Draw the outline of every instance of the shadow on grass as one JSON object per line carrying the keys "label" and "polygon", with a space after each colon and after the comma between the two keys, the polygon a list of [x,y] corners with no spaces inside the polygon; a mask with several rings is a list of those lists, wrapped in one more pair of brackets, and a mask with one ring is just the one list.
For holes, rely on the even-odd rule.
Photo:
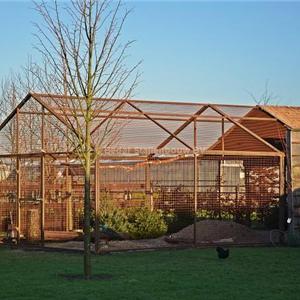
{"label": "shadow on grass", "polygon": [[90,279],[86,279],[83,274],[59,274],[59,276],[67,280],[72,281],[80,281],[84,280],[93,281],[108,281],[113,279],[115,277],[109,274],[96,274],[92,275]]}

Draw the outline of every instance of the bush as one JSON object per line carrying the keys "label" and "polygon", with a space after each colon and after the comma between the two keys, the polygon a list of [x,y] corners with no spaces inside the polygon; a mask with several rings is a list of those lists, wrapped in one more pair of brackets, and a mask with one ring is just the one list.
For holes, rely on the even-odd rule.
{"label": "bush", "polygon": [[126,212],[124,209],[116,208],[112,208],[110,209],[100,209],[99,218],[100,223],[103,224],[116,231],[126,233],[128,230],[128,221],[127,217]]}
{"label": "bush", "polygon": [[215,219],[229,220],[233,220],[234,219],[234,215],[232,213],[224,211],[219,212],[214,210],[205,209],[201,209],[196,212],[196,217],[199,219],[203,220],[210,219],[214,220]]}
{"label": "bush", "polygon": [[149,238],[153,238],[161,236],[166,234],[168,228],[163,215],[160,211],[151,211],[147,208],[135,208],[127,210],[128,224],[128,233],[131,237],[136,239]]}
{"label": "bush", "polygon": [[151,238],[155,238],[164,235],[167,231],[168,227],[166,222],[172,220],[172,213],[166,214],[159,210],[153,211],[145,207],[135,208],[127,208],[127,209],[116,207],[111,200],[106,196],[101,198],[101,205],[100,209],[98,213],[100,223],[104,224],[115,231],[120,233],[124,233],[130,236],[130,238],[136,239]]}

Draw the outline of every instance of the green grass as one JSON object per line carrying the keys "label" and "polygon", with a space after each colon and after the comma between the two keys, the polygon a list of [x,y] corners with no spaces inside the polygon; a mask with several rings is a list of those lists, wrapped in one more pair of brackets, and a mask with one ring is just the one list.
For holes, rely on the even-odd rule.
{"label": "green grass", "polygon": [[93,257],[93,264],[94,274],[113,274],[113,279],[106,281],[86,281],[82,280],[70,281],[63,278],[58,274],[79,274],[82,269],[82,255],[56,253],[28,252],[0,249],[0,299],[20,299],[24,300],[31,299],[94,299],[224,299],[285,299],[300,299],[300,248],[232,248],[230,258],[224,261],[218,260],[214,249],[201,249],[169,251],[145,252],[116,254]]}

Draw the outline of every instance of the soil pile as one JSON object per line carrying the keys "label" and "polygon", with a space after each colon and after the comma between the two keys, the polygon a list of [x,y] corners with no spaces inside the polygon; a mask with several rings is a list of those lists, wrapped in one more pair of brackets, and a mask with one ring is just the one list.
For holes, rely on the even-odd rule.
{"label": "soil pile", "polygon": [[[269,231],[255,230],[243,225],[230,221],[208,220],[196,222],[196,231],[197,243],[264,243],[269,243]],[[176,233],[171,235],[168,239],[171,243],[173,241],[184,242],[189,242],[193,241],[194,233],[194,224],[186,227],[180,231]]]}

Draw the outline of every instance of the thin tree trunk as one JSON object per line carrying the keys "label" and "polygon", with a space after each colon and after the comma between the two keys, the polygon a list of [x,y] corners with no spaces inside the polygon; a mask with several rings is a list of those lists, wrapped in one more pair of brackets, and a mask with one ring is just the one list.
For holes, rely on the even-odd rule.
{"label": "thin tree trunk", "polygon": [[90,202],[90,176],[91,172],[90,159],[86,159],[85,177],[84,196],[84,273],[85,279],[90,279],[91,275],[91,244],[90,246],[91,240],[90,217],[90,211],[91,207]]}
{"label": "thin tree trunk", "polygon": [[[85,279],[90,279],[91,275],[91,209],[90,196],[91,178],[90,180],[91,172],[91,145],[90,126],[89,122],[86,122],[86,144],[85,167],[85,175],[84,198],[84,273]],[[87,112],[89,118],[89,111],[88,113]]]}

